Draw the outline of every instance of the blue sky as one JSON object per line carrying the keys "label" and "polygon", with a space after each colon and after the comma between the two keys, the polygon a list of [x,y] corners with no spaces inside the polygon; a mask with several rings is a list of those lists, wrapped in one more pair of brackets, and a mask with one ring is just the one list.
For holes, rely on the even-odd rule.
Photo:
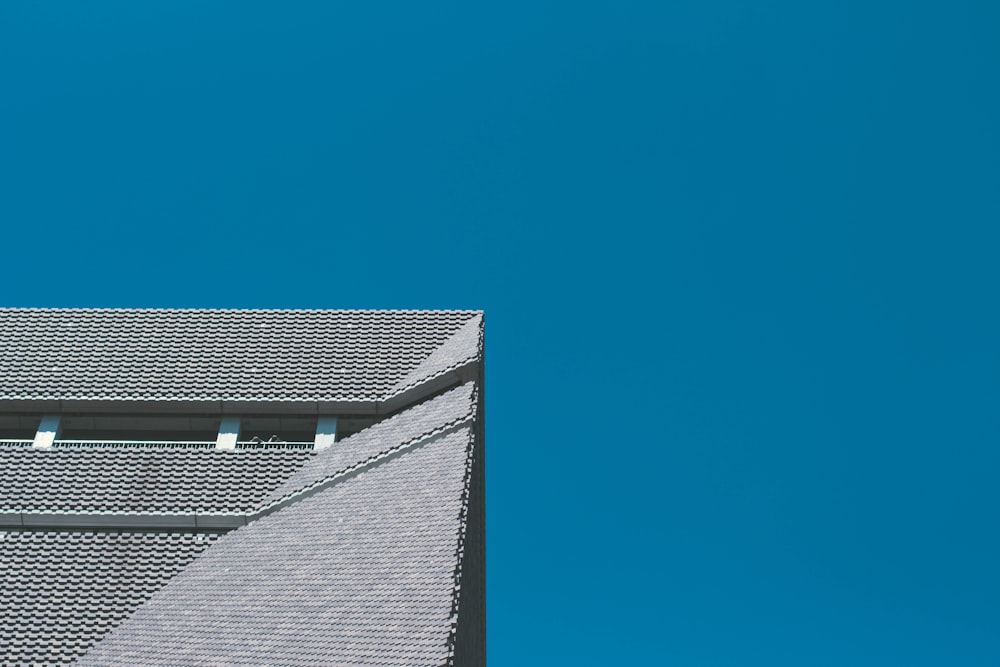
{"label": "blue sky", "polygon": [[0,218],[4,251],[0,303],[12,306],[483,308],[488,315],[489,657],[492,665],[1000,665],[999,315],[1000,11],[990,2],[525,2],[487,3],[11,2],[0,3]]}

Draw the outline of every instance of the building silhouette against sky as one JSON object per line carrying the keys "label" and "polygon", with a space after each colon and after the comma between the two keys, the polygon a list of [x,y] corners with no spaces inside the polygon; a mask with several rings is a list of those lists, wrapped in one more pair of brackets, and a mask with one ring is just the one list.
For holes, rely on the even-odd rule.
{"label": "building silhouette against sky", "polygon": [[0,615],[2,664],[469,666],[485,665],[485,531],[482,313],[471,311],[373,311],[0,309]]}

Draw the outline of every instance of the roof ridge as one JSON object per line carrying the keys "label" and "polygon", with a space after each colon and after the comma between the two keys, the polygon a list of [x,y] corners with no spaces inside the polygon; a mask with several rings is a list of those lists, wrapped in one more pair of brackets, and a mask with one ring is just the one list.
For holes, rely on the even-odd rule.
{"label": "roof ridge", "polygon": [[386,392],[381,402],[388,402],[422,386],[429,385],[435,380],[471,363],[476,363],[481,359],[483,352],[483,340],[484,318],[480,315],[470,318],[459,327],[442,343]]}
{"label": "roof ridge", "polygon": [[363,473],[440,438],[451,434],[469,426],[476,419],[473,413],[452,421],[401,444],[397,445],[346,468],[317,480],[309,485],[260,507],[255,511],[247,515],[247,523],[279,511],[291,505],[327,489],[334,485]]}
{"label": "roof ridge", "polygon": [[466,420],[475,419],[478,393],[478,388],[474,382],[467,382],[415,404],[337,442],[333,446],[318,453],[263,499],[257,510],[287,497],[380,457]]}

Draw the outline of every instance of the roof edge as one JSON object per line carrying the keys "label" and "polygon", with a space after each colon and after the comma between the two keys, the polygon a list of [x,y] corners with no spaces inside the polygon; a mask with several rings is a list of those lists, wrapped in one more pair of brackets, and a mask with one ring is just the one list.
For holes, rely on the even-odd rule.
{"label": "roof edge", "polygon": [[104,512],[0,512],[0,530],[7,529],[71,531],[90,531],[109,530],[142,532],[170,530],[193,531],[218,530],[229,530],[248,524],[248,515],[240,513],[171,514]]}
{"label": "roof edge", "polygon": [[43,412],[92,414],[100,413],[141,414],[183,414],[230,415],[251,413],[282,415],[338,415],[387,416],[420,403],[447,388],[478,378],[478,360],[474,359],[431,377],[385,400],[253,400],[247,399],[195,400],[187,398],[116,399],[108,397],[68,398],[63,399],[30,397],[20,398],[0,398],[0,412]]}
{"label": "roof edge", "polygon": [[470,413],[458,419],[443,425],[432,431],[389,449],[361,462],[318,480],[299,490],[259,508],[248,516],[251,521],[276,512],[309,497],[409,452],[437,439],[449,435],[469,426],[475,419],[475,413]]}
{"label": "roof edge", "polygon": [[105,530],[137,531],[166,530],[201,531],[235,529],[276,512],[405,454],[437,439],[449,435],[469,426],[474,420],[474,414],[470,414],[434,430],[317,481],[302,489],[250,512],[208,513],[156,513],[0,511],[0,529],[84,531]]}
{"label": "roof edge", "polygon": [[390,314],[411,313],[483,314],[484,310],[474,309],[353,309],[319,308],[217,308],[196,307],[186,308],[148,307],[11,307],[0,306],[0,312],[94,312],[103,313],[144,312],[165,313],[186,312],[213,313],[217,312],[234,313],[386,313]]}

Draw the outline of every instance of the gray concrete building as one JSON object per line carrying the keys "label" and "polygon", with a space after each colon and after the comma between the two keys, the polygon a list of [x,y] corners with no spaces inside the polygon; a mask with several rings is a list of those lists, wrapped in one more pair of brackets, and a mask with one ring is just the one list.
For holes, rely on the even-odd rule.
{"label": "gray concrete building", "polygon": [[5,665],[206,665],[485,666],[485,547],[483,314],[475,311],[0,309],[0,662]]}

